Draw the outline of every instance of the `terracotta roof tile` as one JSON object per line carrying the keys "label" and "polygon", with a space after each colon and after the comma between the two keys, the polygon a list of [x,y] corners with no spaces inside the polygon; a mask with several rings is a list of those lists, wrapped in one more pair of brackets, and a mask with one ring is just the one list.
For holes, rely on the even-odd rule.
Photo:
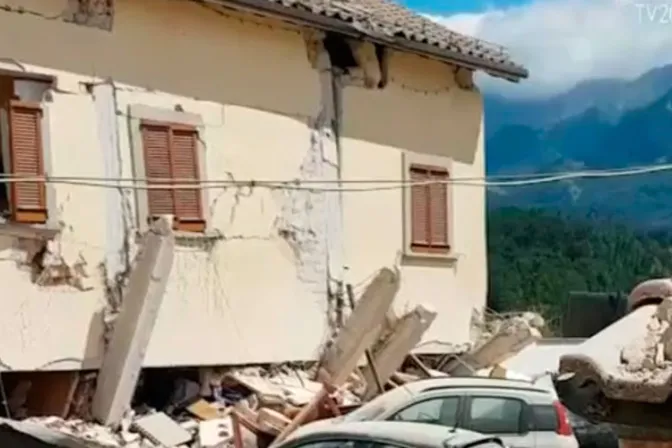
{"label": "terracotta roof tile", "polygon": [[302,9],[314,14],[333,18],[345,23],[355,30],[367,35],[401,39],[406,41],[429,45],[446,54],[446,59],[451,59],[449,54],[453,53],[467,57],[479,68],[489,71],[501,71],[510,74],[512,78],[527,78],[527,71],[521,66],[513,62],[503,47],[454,32],[441,25],[389,0],[267,0],[286,7]]}

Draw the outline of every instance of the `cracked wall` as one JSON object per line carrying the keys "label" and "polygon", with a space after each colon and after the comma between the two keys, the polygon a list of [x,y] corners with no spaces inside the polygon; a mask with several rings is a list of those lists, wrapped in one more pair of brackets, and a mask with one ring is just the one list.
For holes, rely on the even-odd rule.
{"label": "cracked wall", "polygon": [[[117,0],[112,33],[28,14],[0,10],[0,68],[53,75],[56,83],[47,107],[54,176],[134,176],[134,118],[129,115],[134,105],[175,113],[177,109],[201,117],[207,179],[334,179],[340,163],[324,127],[323,81],[308,60],[302,32],[288,25],[210,9],[191,2]],[[339,233],[333,195],[307,191],[284,191],[245,186],[208,189],[206,210],[211,232],[204,238],[179,238],[174,268],[146,356],[146,366],[229,364],[315,358],[328,335],[327,275],[339,278],[339,242],[344,242],[349,281],[359,290],[372,272],[395,261],[401,238],[401,191],[345,195],[345,234]],[[0,315],[1,358],[16,369],[96,367],[102,348],[102,324],[117,277],[125,272],[136,251],[138,195],[128,191],[62,185],[57,188],[58,213],[65,224],[63,235],[81,243],[88,266],[103,265],[96,289],[86,292],[38,288],[18,274],[14,263],[0,261],[0,274],[10,282],[9,314]],[[348,86],[344,91],[343,171],[346,178],[398,178],[403,151],[437,151],[456,159],[457,175],[482,175],[482,153],[480,95],[453,90],[451,68],[422,59],[392,56],[387,88],[373,91]],[[461,258],[451,266],[405,265],[400,306],[426,300],[450,320],[485,301],[485,271],[483,194],[477,191],[457,199],[461,212],[457,228]],[[453,320],[434,324],[436,338],[462,337]],[[47,8],[50,0],[29,0],[32,4]],[[24,39],[27,33],[41,38]],[[463,322],[467,330],[470,312]]]}
{"label": "cracked wall", "polygon": [[[321,110],[319,80],[307,59],[302,35],[298,29],[262,20],[223,15],[189,2],[137,2],[117,1],[113,33],[32,16],[0,11],[0,25],[15,45],[0,42],[0,54],[12,58],[29,71],[56,76],[54,100],[59,112],[53,131],[55,159],[70,166],[58,166],[53,175],[78,171],[82,176],[133,177],[133,117],[129,114],[134,104],[171,112],[177,108],[201,117],[207,179],[318,179],[323,173],[315,140],[315,123]],[[326,332],[326,257],[322,194],[287,192],[244,186],[208,190],[206,207],[210,233],[207,238],[179,238],[174,268],[146,358],[147,366],[225,364],[314,358]],[[70,360],[56,368],[82,367],[81,359],[95,365],[102,349],[102,323],[110,310],[106,301],[119,301],[114,286],[136,253],[137,195],[129,191],[68,186],[59,191],[59,199],[73,198],[62,215],[76,236],[99,250],[86,261],[103,265],[95,291],[84,293],[65,292],[62,300],[53,300],[51,292],[27,284],[16,289],[23,295],[31,287],[31,300],[17,300],[15,317],[3,322],[2,331],[14,334],[9,351],[12,367],[31,369],[60,357]],[[18,39],[27,32],[45,36],[41,45]],[[177,32],[183,37],[170,48],[160,46]],[[183,49],[180,65],[175,65],[175,52]],[[41,348],[47,338],[54,342]],[[96,332],[88,331],[95,321]]]}

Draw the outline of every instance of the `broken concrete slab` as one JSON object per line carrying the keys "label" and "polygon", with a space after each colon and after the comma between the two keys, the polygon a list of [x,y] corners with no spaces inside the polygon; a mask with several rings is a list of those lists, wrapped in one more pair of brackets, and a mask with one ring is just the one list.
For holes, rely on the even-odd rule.
{"label": "broken concrete slab", "polygon": [[132,270],[119,315],[116,320],[111,342],[103,360],[92,405],[92,411],[95,418],[106,425],[117,425],[130,405],[130,401],[134,392],[152,332],[162,301],[173,262],[174,252],[174,236],[172,230],[172,218],[163,217],[155,221],[145,238],[135,265]]}
{"label": "broken concrete slab", "polygon": [[441,370],[454,376],[470,376],[482,369],[500,363],[514,355],[527,346],[541,338],[541,334],[537,328],[531,325],[528,317],[515,317],[504,322],[495,334],[465,355],[458,358],[446,364]]}
{"label": "broken concrete slab", "polygon": [[560,373],[575,373],[583,378],[594,382],[606,397],[613,399],[654,403],[662,403],[667,400],[672,390],[672,363],[658,355],[660,339],[667,328],[657,319],[658,305],[647,305],[638,308],[575,348],[577,352],[561,357],[560,362]]}
{"label": "broken concrete slab", "polygon": [[173,420],[161,411],[150,415],[143,416],[135,420],[132,427],[145,437],[149,439],[154,443],[164,447],[174,447],[178,445],[186,443],[192,440],[192,435]]}
{"label": "broken concrete slab", "polygon": [[365,350],[373,344],[380,332],[381,325],[385,322],[386,316],[400,287],[400,279],[399,272],[384,267],[369,284],[334,342],[325,352],[321,365],[329,373],[331,385],[338,386],[344,383],[353,371],[364,354]]}
{"label": "broken concrete slab", "polygon": [[[438,314],[425,305],[418,305],[414,310],[397,320],[391,333],[383,342],[374,349],[373,359],[380,382],[384,385],[403,363],[408,354],[420,341],[423,335],[431,325]],[[367,385],[362,398],[366,402],[379,393],[371,366],[367,365],[362,368],[362,374]]]}
{"label": "broken concrete slab", "polygon": [[225,417],[216,419],[200,422],[198,431],[199,445],[202,448],[223,448],[228,445],[233,436],[233,429],[232,422],[230,417]]}

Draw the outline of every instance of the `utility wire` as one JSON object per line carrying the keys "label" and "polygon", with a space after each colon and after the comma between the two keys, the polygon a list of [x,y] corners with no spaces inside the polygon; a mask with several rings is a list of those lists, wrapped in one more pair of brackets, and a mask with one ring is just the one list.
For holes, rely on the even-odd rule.
{"label": "utility wire", "polygon": [[[218,180],[199,180],[180,178],[119,178],[42,176],[30,177],[5,175],[0,177],[0,184],[23,183],[38,183],[61,184],[118,189],[145,190],[189,190],[216,189],[236,187],[263,188],[320,192],[364,192],[394,190],[413,187],[439,184],[482,187],[518,187],[558,182],[576,179],[597,179],[626,177],[672,171],[672,164],[658,164],[631,168],[576,171],[553,173],[491,177],[452,178],[445,180],[412,181],[408,180],[349,179],[337,180],[237,180],[229,178]],[[336,184],[350,185],[357,184],[376,184],[376,186],[350,187],[330,186]]]}

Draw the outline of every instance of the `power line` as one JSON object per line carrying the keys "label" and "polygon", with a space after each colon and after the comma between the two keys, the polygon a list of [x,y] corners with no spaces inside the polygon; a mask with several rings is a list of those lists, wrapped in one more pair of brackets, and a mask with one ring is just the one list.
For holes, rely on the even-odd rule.
{"label": "power line", "polygon": [[[480,187],[519,187],[551,183],[579,179],[598,179],[636,176],[668,171],[672,170],[672,164],[656,164],[629,168],[543,173],[510,175],[506,176],[452,178],[445,180],[412,181],[401,179],[368,179],[318,180],[314,179],[270,180],[238,180],[229,178],[216,180],[197,180],[181,178],[143,178],[139,177],[125,178],[43,176],[30,177],[9,175],[0,175],[0,184],[27,183],[63,184],[103,188],[141,190],[189,190],[239,188],[243,187],[320,192],[365,192],[395,190],[413,187],[439,184]],[[375,186],[354,187],[332,186],[339,185],[375,184]]]}

